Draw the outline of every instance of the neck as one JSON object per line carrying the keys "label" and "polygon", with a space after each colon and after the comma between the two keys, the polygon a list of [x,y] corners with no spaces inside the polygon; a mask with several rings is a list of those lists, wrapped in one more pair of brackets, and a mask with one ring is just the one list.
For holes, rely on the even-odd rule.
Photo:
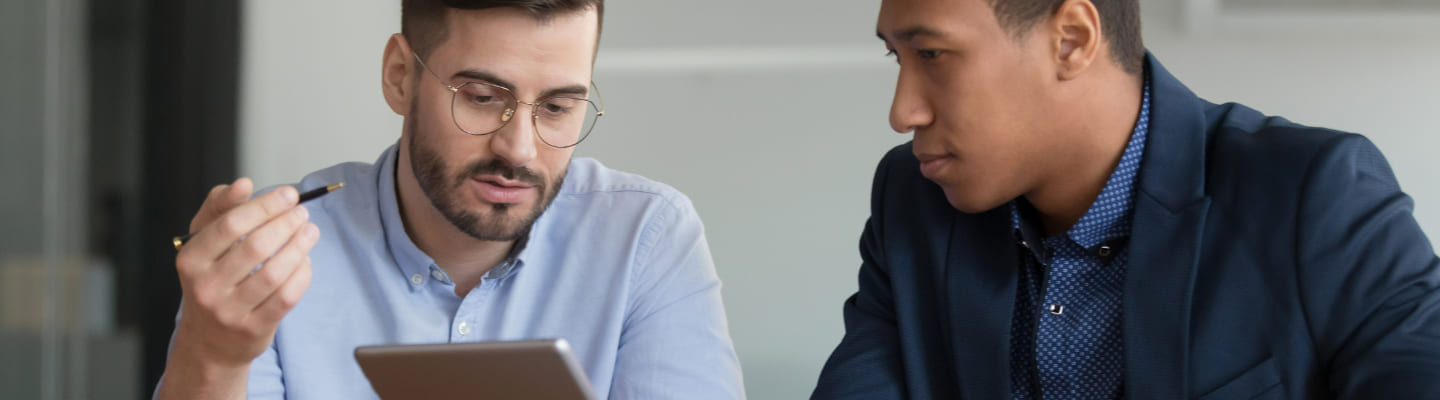
{"label": "neck", "polygon": [[395,180],[397,203],[406,233],[419,249],[435,260],[436,264],[446,273],[455,284],[457,295],[462,297],[480,283],[484,275],[505,260],[516,241],[486,241],[476,239],[456,227],[431,203],[416,179],[410,162],[408,143],[402,139],[395,170]]}
{"label": "neck", "polygon": [[1057,157],[1050,157],[1049,174],[1025,196],[1039,214],[1046,236],[1051,236],[1068,231],[1087,212],[1098,197],[1120,160],[1137,123],[1141,106],[1143,85],[1137,78],[1116,69],[1088,86],[1072,89],[1072,99],[1059,120],[1057,139]]}

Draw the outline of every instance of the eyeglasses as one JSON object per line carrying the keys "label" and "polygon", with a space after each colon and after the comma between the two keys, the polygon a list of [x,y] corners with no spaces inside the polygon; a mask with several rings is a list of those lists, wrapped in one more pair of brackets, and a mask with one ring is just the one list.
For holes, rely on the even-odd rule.
{"label": "eyeglasses", "polygon": [[486,82],[472,81],[455,86],[448,84],[430,69],[417,54],[411,53],[421,66],[452,93],[451,109],[453,122],[461,131],[474,136],[488,135],[501,129],[512,120],[520,104],[530,105],[532,109],[532,120],[537,135],[545,144],[557,148],[568,148],[576,146],[588,136],[604,112],[603,101],[600,97],[598,87],[591,81],[592,92],[599,101],[599,105],[585,98],[566,96],[552,96],[532,102],[519,101],[509,88]]}

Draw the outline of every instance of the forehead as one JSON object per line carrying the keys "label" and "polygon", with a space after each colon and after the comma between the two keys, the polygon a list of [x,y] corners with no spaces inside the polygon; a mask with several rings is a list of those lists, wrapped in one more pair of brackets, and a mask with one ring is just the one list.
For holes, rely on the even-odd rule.
{"label": "forehead", "polygon": [[[436,47],[434,56],[449,59],[458,69],[480,68],[507,75],[536,75],[570,79],[578,74],[586,82],[593,65],[598,31],[598,15],[593,9],[559,14],[542,20],[526,11],[514,8],[494,8],[481,10],[449,10],[446,14],[446,39]],[[509,79],[522,80],[520,76],[505,76]]]}
{"label": "forehead", "polygon": [[878,33],[888,40],[894,42],[905,33],[914,33],[918,30],[937,36],[949,38],[961,38],[988,35],[999,30],[999,25],[987,0],[883,0],[876,27]]}

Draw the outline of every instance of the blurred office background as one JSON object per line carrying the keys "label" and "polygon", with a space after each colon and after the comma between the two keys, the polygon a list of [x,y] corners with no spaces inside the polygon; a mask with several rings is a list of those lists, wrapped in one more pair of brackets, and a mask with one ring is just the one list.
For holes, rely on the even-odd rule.
{"label": "blurred office background", "polygon": [[[0,228],[0,399],[139,399],[147,396],[160,372],[179,294],[167,237],[183,231],[209,186],[246,174],[263,186],[291,182],[315,169],[346,161],[371,161],[398,137],[401,120],[386,108],[379,92],[378,65],[385,39],[399,28],[399,0],[206,0],[4,0],[0,5]],[[828,353],[842,335],[841,304],[855,289],[858,235],[866,216],[871,169],[886,150],[908,139],[891,132],[886,120],[896,69],[873,34],[878,1],[773,1],[624,0],[609,3],[596,76],[609,110],[596,132],[576,153],[674,185],[691,196],[705,221],[751,399],[806,398]],[[1420,222],[1440,244],[1440,169],[1432,154],[1440,145],[1440,76],[1440,3],[1430,0],[1142,0],[1147,44],[1167,67],[1204,98],[1241,102],[1300,122],[1364,133],[1387,154],[1405,190],[1415,198]]]}

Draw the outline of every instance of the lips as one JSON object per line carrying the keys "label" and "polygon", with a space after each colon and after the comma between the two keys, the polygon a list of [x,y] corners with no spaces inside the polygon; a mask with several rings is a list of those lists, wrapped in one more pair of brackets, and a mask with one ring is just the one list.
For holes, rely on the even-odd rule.
{"label": "lips", "polygon": [[514,204],[523,202],[532,196],[535,191],[535,186],[525,182],[514,180],[508,180],[498,176],[490,175],[473,177],[469,182],[483,200],[495,204]]}
{"label": "lips", "polygon": [[954,160],[953,156],[946,154],[922,154],[924,155],[916,155],[920,162],[920,168],[922,175],[929,179],[933,180]]}

